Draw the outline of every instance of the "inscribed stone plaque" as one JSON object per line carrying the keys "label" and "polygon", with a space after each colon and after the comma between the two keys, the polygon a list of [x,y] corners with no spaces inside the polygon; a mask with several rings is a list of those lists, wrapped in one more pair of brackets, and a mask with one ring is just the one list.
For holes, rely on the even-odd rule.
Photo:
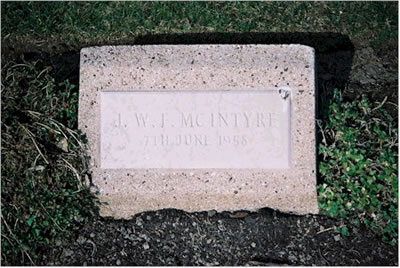
{"label": "inscribed stone plaque", "polygon": [[282,98],[277,89],[273,90],[219,91],[168,91],[146,92],[101,92],[101,98],[100,167],[105,169],[152,168],[266,168],[272,169],[290,168],[290,98]]}
{"label": "inscribed stone plaque", "polygon": [[315,96],[314,49],[299,45],[149,45],[145,46],[115,46],[84,48],[81,53],[79,126],[87,135],[91,160],[92,182],[100,199],[109,204],[101,206],[100,215],[127,218],[142,211],[170,208],[183,209],[187,211],[218,210],[255,210],[264,206],[298,214],[317,213],[315,145]]}

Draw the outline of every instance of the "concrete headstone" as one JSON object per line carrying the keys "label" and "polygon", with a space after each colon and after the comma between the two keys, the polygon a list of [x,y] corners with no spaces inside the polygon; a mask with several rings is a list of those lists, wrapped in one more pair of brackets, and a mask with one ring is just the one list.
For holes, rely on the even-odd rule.
{"label": "concrete headstone", "polygon": [[314,49],[300,45],[149,45],[145,46],[113,46],[85,48],[81,50],[79,125],[88,138],[93,183],[101,200],[108,203],[101,207],[100,215],[127,218],[139,212],[168,208],[175,208],[190,211],[215,210],[254,210],[265,207],[301,214],[318,212],[316,188],[315,101]]}

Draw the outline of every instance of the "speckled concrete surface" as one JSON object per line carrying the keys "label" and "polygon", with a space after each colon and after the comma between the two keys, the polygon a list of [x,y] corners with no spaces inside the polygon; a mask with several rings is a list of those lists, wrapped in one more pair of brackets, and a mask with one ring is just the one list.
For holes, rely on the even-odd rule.
{"label": "speckled concrete surface", "polygon": [[[91,168],[94,188],[102,201],[106,201],[109,205],[103,205],[100,212],[104,216],[111,216],[117,218],[126,218],[143,211],[167,208],[176,208],[188,211],[217,210],[254,210],[264,207],[269,207],[283,211],[301,214],[318,213],[316,188],[315,107],[315,87],[314,50],[309,47],[297,45],[150,45],[146,46],[119,46],[84,48],[81,52],[79,126],[89,139],[89,153],[92,158]],[[203,90],[260,90],[271,89],[289,87],[291,91],[291,167],[287,169],[190,169],[101,169],[100,164],[100,93],[115,91],[127,92],[132,91]]]}

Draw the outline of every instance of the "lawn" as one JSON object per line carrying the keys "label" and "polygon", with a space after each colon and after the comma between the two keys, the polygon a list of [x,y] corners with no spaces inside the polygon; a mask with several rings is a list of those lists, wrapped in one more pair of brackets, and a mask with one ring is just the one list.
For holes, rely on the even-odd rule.
{"label": "lawn", "polygon": [[367,4],[362,2],[221,2],[27,2],[2,2],[2,41],[13,46],[17,44],[25,46],[43,46],[47,48],[54,46],[64,45],[70,48],[78,48],[89,45],[131,42],[142,35],[149,35],[169,33],[240,33],[259,32],[263,33],[274,32],[331,32],[340,33],[348,36],[354,44],[365,45],[376,45],[385,41],[397,38],[397,4],[393,2],[372,2]]}

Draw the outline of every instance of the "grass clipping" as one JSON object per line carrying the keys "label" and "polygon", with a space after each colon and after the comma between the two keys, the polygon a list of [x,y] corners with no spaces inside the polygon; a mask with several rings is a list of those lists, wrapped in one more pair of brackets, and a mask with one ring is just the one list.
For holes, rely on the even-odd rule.
{"label": "grass clipping", "polygon": [[66,81],[57,85],[51,74],[51,69],[36,62],[18,64],[8,64],[2,68],[2,96],[1,101],[2,109],[1,158],[2,172],[1,183],[2,265],[15,265],[34,264],[40,260],[41,252],[57,240],[67,237],[82,224],[86,222],[92,210],[93,199],[84,186],[88,160],[84,152],[84,140],[77,130],[77,94],[75,86]]}

